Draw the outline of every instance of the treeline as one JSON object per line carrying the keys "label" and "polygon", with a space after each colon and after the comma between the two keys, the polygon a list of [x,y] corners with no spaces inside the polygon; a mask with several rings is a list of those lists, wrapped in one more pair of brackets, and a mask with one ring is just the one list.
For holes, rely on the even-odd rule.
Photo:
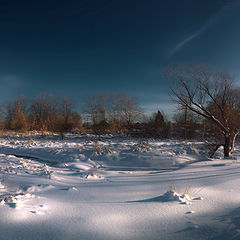
{"label": "treeline", "polygon": [[75,128],[81,128],[82,124],[80,114],[74,111],[74,104],[68,97],[64,97],[59,99],[52,95],[44,94],[40,94],[32,99],[25,96],[21,96],[10,102],[3,104],[2,109],[2,129],[18,131],[24,132],[36,130],[41,131],[64,132],[69,131]]}
{"label": "treeline", "polygon": [[131,136],[165,138],[171,137],[184,138],[184,139],[200,137],[208,140],[209,138],[213,149],[211,156],[219,147],[223,146],[224,150],[224,156],[227,157],[233,153],[237,138],[240,134],[240,89],[238,85],[234,84],[234,77],[228,73],[211,71],[207,67],[198,65],[189,67],[175,65],[166,69],[166,77],[170,83],[170,91],[172,99],[178,104],[178,109],[173,117],[172,122],[168,121],[161,111],[154,113],[150,117],[145,115],[138,103],[137,99],[130,95],[114,94],[94,94],[84,99],[81,114],[76,110],[76,105],[67,97],[57,98],[53,95],[41,94],[32,99],[23,96],[19,97],[12,101],[4,104],[1,109],[3,117],[1,123],[3,130],[10,130],[26,132],[35,130],[40,131],[48,131],[62,133],[72,131],[80,133],[109,134],[118,134]]}
{"label": "treeline", "polygon": [[112,134],[139,137],[144,137],[163,138],[174,137],[188,139],[188,138],[203,137],[209,138],[218,137],[216,127],[209,121],[196,114],[185,107],[177,110],[173,117],[172,121],[169,121],[161,110],[154,113],[150,116],[147,116],[139,105],[137,99],[130,95],[96,93],[87,97],[83,101],[83,106],[79,110],[79,106],[67,97],[58,98],[51,94],[40,94],[33,98],[25,96],[21,96],[11,101],[4,103],[1,108],[2,117],[1,122],[1,130],[11,130],[19,132],[39,131],[42,132],[56,132],[62,134],[68,132],[102,134]]}
{"label": "treeline", "polygon": [[71,131],[83,133],[85,132],[97,134],[106,134],[106,133],[136,136],[155,137],[168,137],[172,125],[160,111],[153,113],[151,117],[147,117],[139,105],[137,99],[130,95],[112,94],[104,94],[98,93],[90,96],[83,100],[83,108],[77,111],[77,104],[67,97],[58,98],[51,94],[40,94],[33,98],[25,96],[20,96],[13,100],[3,103],[1,109],[2,116],[1,123],[1,130],[11,130],[20,132],[37,131],[46,132],[46,131],[62,133]]}
{"label": "treeline", "polygon": [[160,111],[154,113],[151,117],[147,117],[144,113],[142,109],[139,105],[137,99],[130,95],[116,94],[103,94],[99,93],[87,97],[84,101],[85,106],[83,112],[83,128],[89,130],[96,134],[101,134],[106,133],[146,137],[160,137],[165,138],[169,136],[170,127],[171,125]]}

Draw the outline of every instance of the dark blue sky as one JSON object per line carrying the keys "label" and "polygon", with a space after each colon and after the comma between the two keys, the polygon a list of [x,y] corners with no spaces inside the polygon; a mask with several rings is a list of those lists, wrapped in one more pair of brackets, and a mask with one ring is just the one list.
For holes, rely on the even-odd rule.
{"label": "dark blue sky", "polygon": [[168,97],[168,83],[162,75],[162,70],[168,65],[174,63],[197,63],[206,64],[215,69],[226,70],[240,77],[239,61],[240,57],[240,33],[239,29],[240,19],[240,0],[170,0],[166,1],[152,0],[78,0],[24,1],[0,0],[0,77],[1,87],[0,102],[21,94],[33,96],[40,92],[46,92],[58,95],[65,94],[80,102],[86,95],[98,92],[128,93],[137,97],[146,111],[164,110],[168,114],[173,108]]}

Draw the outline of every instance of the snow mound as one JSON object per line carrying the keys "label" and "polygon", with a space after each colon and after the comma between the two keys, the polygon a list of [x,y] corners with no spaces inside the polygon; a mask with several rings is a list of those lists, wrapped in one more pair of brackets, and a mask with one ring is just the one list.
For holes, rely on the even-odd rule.
{"label": "snow mound", "polygon": [[77,191],[79,190],[75,187],[70,187],[69,186],[68,191]]}
{"label": "snow mound", "polygon": [[172,201],[177,201],[181,203],[181,204],[185,204],[190,205],[191,203],[192,198],[187,194],[182,194],[182,195],[177,193],[176,191],[170,190],[166,192],[162,197],[165,202]]}
{"label": "snow mound", "polygon": [[53,185],[45,184],[39,184],[35,186],[26,186],[22,189],[23,191],[28,193],[37,192],[41,192],[49,190],[55,188]]}
{"label": "snow mound", "polygon": [[98,173],[94,171],[91,170],[86,174],[85,178],[88,179],[94,180],[99,179],[104,179],[104,177]]}
{"label": "snow mound", "polygon": [[8,195],[6,196],[1,200],[1,205],[6,204],[12,208],[15,208],[19,206],[19,203],[21,206],[21,202],[27,199],[34,198],[36,198],[36,196],[29,193],[23,194],[25,193],[21,193],[19,194]]}
{"label": "snow mound", "polygon": [[0,190],[5,188],[5,187],[0,181]]}

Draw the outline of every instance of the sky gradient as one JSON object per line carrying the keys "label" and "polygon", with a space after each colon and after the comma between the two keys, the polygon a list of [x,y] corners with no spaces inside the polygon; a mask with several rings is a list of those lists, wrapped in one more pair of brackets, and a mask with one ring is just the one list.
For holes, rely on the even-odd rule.
{"label": "sky gradient", "polygon": [[130,93],[139,99],[140,104],[146,112],[161,110],[170,115],[174,108],[168,97],[169,88],[168,83],[162,74],[162,70],[170,64],[179,63],[192,64],[197,63],[209,65],[212,69],[228,71],[235,75],[237,80],[240,75],[239,61],[240,55],[240,33],[239,29],[240,17],[240,1],[235,0],[171,0],[167,1],[147,0],[106,0],[38,1],[0,0],[0,76],[1,88],[0,101],[8,100],[18,95],[23,94],[33,96],[41,92],[52,93],[59,96],[64,94],[81,103],[82,99],[88,95],[96,92],[119,93]]}

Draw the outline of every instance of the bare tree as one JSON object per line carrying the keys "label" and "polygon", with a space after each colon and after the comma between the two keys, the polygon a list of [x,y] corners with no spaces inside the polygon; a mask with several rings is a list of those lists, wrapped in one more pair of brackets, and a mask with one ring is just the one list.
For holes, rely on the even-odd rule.
{"label": "bare tree", "polygon": [[84,112],[91,118],[93,124],[97,124],[101,122],[106,122],[107,120],[108,104],[108,100],[109,96],[106,94],[97,93],[87,97],[85,100],[85,108]]}
{"label": "bare tree", "polygon": [[122,111],[121,102],[122,96],[118,94],[111,94],[109,98],[110,102],[109,107],[109,114],[108,112],[109,121],[112,123],[117,123],[121,122],[121,109]]}
{"label": "bare tree", "polygon": [[8,102],[5,106],[5,110],[6,118],[5,125],[7,129],[23,131],[27,131],[29,126],[28,127],[27,112],[27,99],[26,97],[22,95],[23,96],[19,96],[12,102]]}
{"label": "bare tree", "polygon": [[143,112],[141,108],[140,108],[138,104],[137,99],[129,95],[121,95],[119,101],[120,103],[121,115],[123,122],[127,123],[128,126],[130,126],[137,120],[141,117]]}
{"label": "bare tree", "polygon": [[137,99],[129,95],[123,95],[111,94],[113,95],[97,93],[90,96],[85,99],[85,112],[91,117],[93,125],[103,121],[106,122],[106,121],[110,122],[123,121],[129,125],[135,122],[142,113],[141,109],[138,105]]}
{"label": "bare tree", "polygon": [[91,120],[92,124],[92,128],[94,132],[101,133],[108,131],[119,132],[124,124],[129,127],[139,119],[142,114],[142,110],[139,106],[136,99],[130,95],[110,94],[105,94],[98,93],[89,96],[85,100],[85,107],[84,112],[86,117]]}
{"label": "bare tree", "polygon": [[59,115],[63,118],[62,127],[63,130],[69,130],[70,127],[71,129],[70,123],[70,119],[73,111],[74,103],[66,96],[65,95],[61,101],[60,100],[59,109]]}
{"label": "bare tree", "polygon": [[212,122],[216,126],[223,136],[224,142],[218,145],[223,145],[224,149],[224,156],[227,157],[233,153],[236,136],[240,133],[240,120],[239,103],[236,102],[239,97],[239,91],[235,90],[233,83],[234,78],[229,73],[217,72],[217,73],[209,71],[207,67],[198,66],[189,68],[183,67],[169,67],[168,72],[167,70],[168,76],[173,82],[171,88],[171,92],[175,100],[182,106]]}
{"label": "bare tree", "polygon": [[64,136],[64,132],[66,132],[75,128],[81,128],[81,117],[78,113],[73,111],[76,104],[66,96],[64,96],[63,99],[59,99],[58,103],[59,106],[57,110],[56,117],[56,126],[55,130],[56,130],[61,133],[60,134],[63,139]]}
{"label": "bare tree", "polygon": [[30,116],[29,116],[32,122],[31,124],[33,129],[44,131],[45,130],[50,130],[54,129],[55,122],[58,104],[55,97],[53,95],[49,94],[50,95],[44,94],[38,94],[40,95],[36,96],[32,103],[30,110]]}
{"label": "bare tree", "polygon": [[202,117],[201,117],[188,109],[185,105],[182,109],[182,107],[176,110],[178,111],[173,115],[174,126],[174,131],[177,136],[181,137],[185,140],[189,138],[193,138],[197,136],[202,129],[203,131]]}

